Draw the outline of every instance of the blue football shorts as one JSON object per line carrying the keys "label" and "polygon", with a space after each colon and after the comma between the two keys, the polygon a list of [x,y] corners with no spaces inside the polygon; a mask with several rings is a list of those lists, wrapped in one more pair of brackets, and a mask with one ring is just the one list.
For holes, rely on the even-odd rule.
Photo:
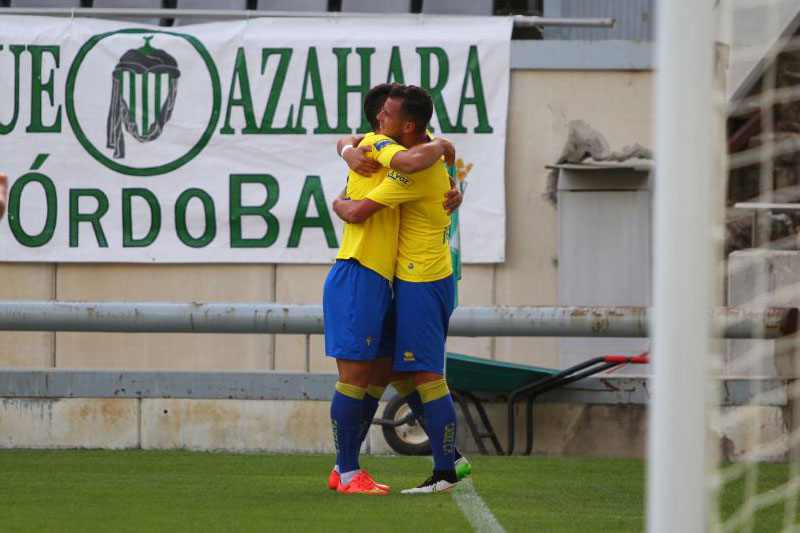
{"label": "blue football shorts", "polygon": [[395,343],[393,369],[402,372],[428,371],[443,374],[444,370],[446,350],[445,346],[450,317],[455,307],[455,278],[451,275],[446,278],[431,282],[410,282],[394,279],[394,300],[396,316],[395,323]]}
{"label": "blue football shorts", "polygon": [[391,300],[391,288],[388,280],[354,260],[337,260],[326,278],[323,295],[323,311],[326,355],[337,359],[360,360],[373,360],[377,355],[384,319]]}
{"label": "blue football shorts", "polygon": [[380,342],[377,356],[380,358],[393,358],[395,349],[396,325],[396,316],[395,301],[393,296],[384,319]]}

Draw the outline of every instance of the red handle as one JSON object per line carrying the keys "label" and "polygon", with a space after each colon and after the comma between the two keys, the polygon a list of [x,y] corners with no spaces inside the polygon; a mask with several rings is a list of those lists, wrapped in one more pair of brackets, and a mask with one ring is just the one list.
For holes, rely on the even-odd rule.
{"label": "red handle", "polygon": [[641,364],[649,364],[649,356],[644,354],[634,356],[612,355],[606,355],[604,360],[607,363],[626,364],[624,363]]}

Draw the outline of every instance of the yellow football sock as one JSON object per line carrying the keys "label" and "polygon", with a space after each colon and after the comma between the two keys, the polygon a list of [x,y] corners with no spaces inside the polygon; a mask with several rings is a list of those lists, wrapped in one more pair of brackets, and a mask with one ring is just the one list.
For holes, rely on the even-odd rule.
{"label": "yellow football sock", "polygon": [[363,399],[368,389],[338,381],[335,386],[335,388],[337,391],[346,396],[359,400]]}
{"label": "yellow football sock", "polygon": [[404,397],[412,393],[415,389],[415,387],[412,379],[410,378],[404,380],[396,381],[391,382],[391,384],[398,394]]}
{"label": "yellow football sock", "polygon": [[386,388],[387,387],[383,387],[376,385],[368,385],[366,390],[366,394],[367,394],[379,400],[380,400]]}
{"label": "yellow football sock", "polygon": [[419,393],[423,403],[431,402],[448,395],[450,392],[446,380],[443,378],[441,379],[421,384],[417,386],[417,390]]}

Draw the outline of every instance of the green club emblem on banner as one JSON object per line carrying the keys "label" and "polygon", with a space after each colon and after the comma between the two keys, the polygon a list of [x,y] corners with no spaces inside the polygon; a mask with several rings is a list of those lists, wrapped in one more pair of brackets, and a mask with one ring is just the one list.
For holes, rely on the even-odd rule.
{"label": "green club emblem on banner", "polygon": [[[141,48],[128,50],[120,59],[112,74],[113,80],[111,99],[107,123],[107,147],[113,149],[115,158],[125,158],[125,146],[122,127],[139,142],[149,142],[158,138],[172,114],[176,99],[180,72],[175,58],[165,51],[151,47],[152,35],[144,36],[145,44]],[[154,115],[150,116],[150,109],[154,109]],[[123,87],[129,88],[123,94]]]}
{"label": "green club emblem on banner", "polygon": [[[101,164],[119,173],[137,176],[150,176],[168,173],[186,164],[199,154],[211,139],[220,115],[221,95],[219,74],[211,56],[202,43],[194,36],[157,30],[126,29],[93,36],[81,47],[70,68],[66,84],[66,111],[73,132],[84,149]],[[178,80],[184,87],[191,87],[191,105],[179,104]],[[182,135],[176,143],[176,131],[190,132],[190,139]],[[193,65],[192,69],[181,71],[178,64]],[[154,142],[168,137],[172,127],[172,138],[162,143]]]}

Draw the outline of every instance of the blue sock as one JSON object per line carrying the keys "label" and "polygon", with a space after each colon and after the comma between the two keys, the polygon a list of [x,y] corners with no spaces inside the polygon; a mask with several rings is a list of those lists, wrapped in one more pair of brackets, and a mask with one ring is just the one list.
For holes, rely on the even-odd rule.
{"label": "blue sock", "polygon": [[366,389],[343,383],[338,381],[331,405],[330,413],[332,424],[334,440],[337,452],[337,462],[340,472],[348,472],[359,469],[358,455],[360,447],[359,432],[359,425],[363,400]]}
{"label": "blue sock", "polygon": [[404,397],[404,398],[408,406],[418,423],[425,429],[425,408],[419,393],[415,389],[409,394]]}
{"label": "blue sock", "polygon": [[454,471],[456,424],[456,415],[454,405],[445,380],[441,380],[425,383],[417,387],[425,411],[425,430],[429,437],[434,463],[434,471]]}
{"label": "blue sock", "polygon": [[413,379],[409,379],[394,381],[390,383],[400,396],[402,396],[417,421],[424,430],[425,428],[425,412],[422,400],[413,383]]}
{"label": "blue sock", "polygon": [[[404,397],[404,398],[409,408],[412,412],[415,418],[427,435],[427,431],[425,425],[425,407],[419,394],[415,389],[409,394]],[[462,455],[456,446],[454,446],[454,456],[456,460],[463,456]]]}
{"label": "blue sock", "polygon": [[379,401],[383,394],[385,387],[370,385],[362,401],[359,432],[359,446],[363,443],[369,431],[378,408]]}

